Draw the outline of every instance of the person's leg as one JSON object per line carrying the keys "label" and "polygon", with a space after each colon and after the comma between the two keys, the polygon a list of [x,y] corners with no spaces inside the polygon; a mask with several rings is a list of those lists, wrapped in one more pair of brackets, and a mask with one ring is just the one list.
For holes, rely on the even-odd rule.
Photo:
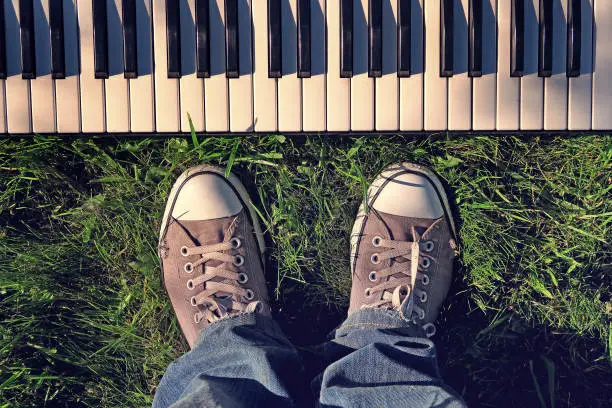
{"label": "person's leg", "polygon": [[292,407],[301,398],[304,392],[301,362],[296,351],[271,317],[256,312],[228,318],[212,324],[203,330],[192,350],[184,355],[169,366],[156,392],[153,407]]}
{"label": "person's leg", "polygon": [[351,235],[351,267],[353,284],[348,319],[334,332],[332,340],[325,346],[325,356],[328,366],[314,384],[315,389],[319,388],[319,402],[322,407],[397,406],[465,406],[461,398],[442,381],[437,365],[435,345],[428,339],[435,333],[434,321],[449,290],[456,247],[455,229],[447,199],[441,184],[433,173],[419,166],[404,163],[386,168],[369,187],[367,202],[360,210]]}
{"label": "person's leg", "polygon": [[314,389],[320,389],[319,403],[323,407],[369,407],[373,406],[390,407],[461,407],[465,405],[459,396],[443,382],[438,369],[435,345],[426,337],[422,328],[400,317],[399,312],[371,309],[364,309],[354,313],[335,331],[333,339],[325,347],[325,360],[329,363],[323,374],[315,380]]}
{"label": "person's leg", "polygon": [[162,222],[159,245],[163,281],[181,329],[192,350],[169,366],[155,394],[153,407],[246,407],[294,406],[294,399],[299,398],[303,376],[298,354],[271,318],[262,260],[264,244],[260,228],[246,191],[238,179],[233,176],[226,178],[222,168],[200,166],[188,170],[176,182],[170,194]]}

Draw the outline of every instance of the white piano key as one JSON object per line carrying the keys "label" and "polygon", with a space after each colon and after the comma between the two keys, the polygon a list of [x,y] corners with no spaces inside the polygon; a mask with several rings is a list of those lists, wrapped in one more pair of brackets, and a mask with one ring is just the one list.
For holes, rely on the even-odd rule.
{"label": "white piano key", "polygon": [[0,79],[0,133],[7,133],[6,120],[6,99],[5,95],[6,83],[4,79]]}
{"label": "white piano key", "polygon": [[612,129],[612,116],[611,112],[612,100],[612,47],[609,45],[612,38],[612,9],[608,0],[594,0],[594,21],[593,25],[595,50],[593,72],[593,101],[592,128],[595,130],[608,130]]}
{"label": "white piano key", "polygon": [[326,1],[327,39],[328,48],[327,53],[328,63],[327,78],[327,91],[326,95],[327,101],[326,105],[327,111],[327,131],[333,132],[350,131],[350,92],[351,88],[350,83],[350,78],[340,78],[340,2],[333,0]]}
{"label": "white piano key", "polygon": [[[520,128],[526,130],[539,130],[543,129],[544,121],[544,78],[538,76],[539,24],[539,0],[525,0],[525,66],[524,75],[521,79],[520,106]],[[565,38],[563,42],[565,45]]]}
{"label": "white piano key", "polygon": [[397,1],[382,1],[383,52],[382,77],[375,79],[375,102],[376,115],[375,120],[376,130],[387,131],[399,130],[399,80],[397,76],[397,31],[396,24],[398,17]]}
{"label": "white piano key", "polygon": [[36,62],[36,79],[31,81],[32,126],[33,132],[38,133],[52,133],[56,131],[55,117],[55,107],[54,86],[51,74],[51,60],[50,39],[49,16],[49,0],[41,0],[33,2],[34,20],[34,27]]}
{"label": "white piano key", "polygon": [[419,131],[423,130],[423,120],[424,116],[423,101],[424,71],[424,17],[423,0],[411,1],[411,43],[410,47],[411,57],[411,73],[410,77],[400,78],[400,130],[405,131]]}
{"label": "white piano key", "polygon": [[[251,34],[251,0],[238,0],[239,60],[239,78],[229,79],[229,86],[230,132],[253,132],[253,106],[252,83]],[[261,45],[266,46],[267,42]]]}
{"label": "white piano key", "polygon": [[196,133],[205,131],[204,110],[204,80],[197,77],[196,58],[196,29],[195,22],[196,18],[195,7],[195,0],[180,1],[180,20],[181,68],[182,72],[180,80],[180,108],[181,112],[180,117],[182,132],[190,132],[189,117],[190,116]]}
{"label": "white piano key", "polygon": [[303,105],[302,103],[303,131],[326,131],[326,85],[325,62],[326,49],[325,44],[325,0],[310,0],[311,20],[311,78],[302,79]]}
{"label": "white piano key", "polygon": [[253,83],[254,115],[254,127],[257,132],[268,131],[278,131],[277,118],[277,80],[273,78],[268,78],[268,24],[267,3],[265,7],[253,7],[252,11],[254,44],[256,44],[254,51]]}
{"label": "white piano key", "polygon": [[154,93],[152,36],[152,32],[151,0],[136,1],[137,52],[138,77],[129,80],[130,107],[130,132],[152,132],[155,130],[154,109]]}
{"label": "white piano key", "polygon": [[472,78],[473,103],[472,114],[472,126],[474,130],[494,130],[496,122],[497,63],[497,32],[496,27],[497,23],[496,19],[497,13],[497,0],[483,0],[483,32],[482,53],[483,57],[482,66],[483,71],[481,77]]}
{"label": "white piano key", "polygon": [[441,17],[440,2],[432,1],[426,1],[424,13],[426,34],[425,58],[424,109],[424,126],[425,130],[447,130],[447,124],[448,102],[447,97],[448,83],[446,78],[440,76],[440,31]]}
{"label": "white piano key", "polygon": [[568,113],[568,130],[587,130],[591,129],[592,107],[592,72],[593,64],[592,60],[593,32],[593,0],[582,0],[581,4],[582,8],[581,19],[581,71],[579,77],[569,78]]}
{"label": "white piano key", "polygon": [[225,132],[229,131],[228,80],[226,77],[225,56],[225,28],[224,21],[225,17],[224,8],[224,4],[225,0],[211,0],[209,12],[210,14],[210,78],[205,78],[205,120],[207,131],[212,132]]}
{"label": "white piano key", "polygon": [[472,100],[472,82],[468,75],[468,24],[469,0],[456,0],[454,3],[454,31],[453,35],[454,59],[454,76],[448,79],[448,126],[449,130],[471,130]]}
{"label": "white piano key", "polygon": [[369,0],[353,0],[353,76],[351,79],[351,131],[369,131],[374,130],[374,78],[368,77],[368,49],[369,45],[368,28],[368,4]]}
{"label": "white piano key", "polygon": [[567,30],[567,0],[553,1],[553,64],[551,77],[545,78],[544,103],[544,130],[566,130],[568,121],[568,80],[566,72]]}
{"label": "white piano key", "polygon": [[80,35],[80,43],[81,47],[80,54],[81,63],[80,80],[81,104],[81,123],[82,131],[94,133],[99,132],[104,132],[106,125],[105,102],[104,79],[95,79],[94,58],[93,17],[91,0],[78,0],[77,4]]}
{"label": "white piano key", "polygon": [[155,112],[156,128],[157,132],[176,132],[180,130],[179,93],[179,79],[173,78],[168,78],[167,51],[166,22],[166,0],[153,0],[153,38],[155,49],[154,55],[155,77]]}
{"label": "white piano key", "polygon": [[30,80],[23,80],[21,76],[21,45],[19,19],[19,0],[4,0],[6,32],[7,78],[5,82],[7,121],[8,133],[28,133],[32,132],[31,121]]}
{"label": "white piano key", "polygon": [[301,80],[297,76],[297,0],[288,0],[281,3],[282,30],[282,78],[278,78],[279,121],[279,131],[301,131],[301,91]]}
{"label": "white piano key", "polygon": [[128,132],[130,128],[129,123],[129,105],[128,80],[124,78],[123,49],[122,3],[122,0],[107,0],[108,39],[109,49],[109,77],[105,80],[106,106],[107,132]]}
{"label": "white piano key", "polygon": [[57,130],[60,134],[67,133],[76,133],[80,132],[81,127],[79,79],[79,48],[76,0],[63,0],[64,33],[65,61],[66,78],[55,81],[55,99],[57,115]]}
{"label": "white piano key", "polygon": [[511,19],[511,1],[498,2],[498,41],[497,88],[497,101],[496,105],[497,111],[496,126],[498,130],[515,130],[519,128],[519,118],[520,78],[514,77],[510,77],[510,47],[511,39],[510,35]]}

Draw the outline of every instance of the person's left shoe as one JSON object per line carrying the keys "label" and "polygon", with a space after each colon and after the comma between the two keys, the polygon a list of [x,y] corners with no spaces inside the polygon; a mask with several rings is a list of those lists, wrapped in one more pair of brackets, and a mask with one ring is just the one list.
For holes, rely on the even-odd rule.
{"label": "person's left shoe", "polygon": [[352,286],[349,315],[363,308],[394,310],[400,312],[400,316],[421,326],[428,337],[435,333],[434,323],[450,288],[453,271],[453,261],[458,251],[454,222],[447,197],[441,182],[431,170],[411,163],[399,163],[388,167],[377,177],[368,189],[367,201],[360,208],[351,236],[351,256]]}
{"label": "person's left shoe", "polygon": [[260,227],[248,195],[242,184],[233,174],[226,178],[224,169],[211,166],[197,166],[189,169],[178,178],[170,193],[162,222],[158,249],[162,271],[162,281],[167,291],[182,331],[190,346],[194,346],[200,331],[213,322],[245,312],[257,312],[269,315],[268,296],[263,269],[264,242]]}

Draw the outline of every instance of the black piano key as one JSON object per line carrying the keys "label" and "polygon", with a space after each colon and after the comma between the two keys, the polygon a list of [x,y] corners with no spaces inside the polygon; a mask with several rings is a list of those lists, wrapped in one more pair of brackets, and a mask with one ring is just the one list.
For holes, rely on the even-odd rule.
{"label": "black piano key", "polygon": [[511,0],[511,25],[510,70],[510,77],[522,77],[524,72],[524,64],[525,46],[524,42],[525,38],[525,23],[524,0]]}
{"label": "black piano key", "polygon": [[36,74],[35,41],[34,24],[33,4],[32,0],[20,0],[19,6],[21,41],[22,74],[22,79],[36,79]]}
{"label": "black piano key", "polygon": [[281,0],[268,0],[268,78],[282,78],[282,32],[281,9]]}
{"label": "black piano key", "polygon": [[176,0],[166,0],[166,25],[167,47],[167,60],[168,78],[181,78],[181,57],[180,34],[180,2]]}
{"label": "black piano key", "polygon": [[340,36],[341,34],[340,43],[340,78],[351,78],[353,74],[353,0],[340,0]]}
{"label": "black piano key", "polygon": [[440,21],[441,22],[440,29],[440,77],[452,77],[454,72],[453,63],[454,52],[453,47],[454,17],[454,0],[441,0]]}
{"label": "black piano key", "polygon": [[4,6],[3,1],[0,1],[0,79],[6,79],[7,77],[6,47],[6,35],[5,31],[6,23],[5,25]]}
{"label": "black piano key", "polygon": [[482,62],[483,20],[482,10],[483,4],[483,0],[470,0],[469,5],[469,28],[468,61],[468,75],[471,77],[482,77]]}
{"label": "black piano key", "polygon": [[409,77],[411,73],[411,4],[412,0],[399,0],[398,3],[397,40],[398,77]]}
{"label": "black piano key", "polygon": [[197,78],[210,78],[210,30],[209,7],[209,0],[196,0],[195,6],[196,22],[196,42]]}
{"label": "black piano key", "polygon": [[108,78],[109,74],[108,49],[108,24],[107,17],[106,0],[93,0],[93,23],[94,45],[94,66],[95,78],[100,79]]}
{"label": "black piano key", "polygon": [[382,16],[382,0],[369,0],[369,27],[368,62],[368,77],[382,77],[382,43],[383,37]]}
{"label": "black piano key", "polygon": [[137,57],[137,37],[136,14],[136,0],[123,0],[122,5],[123,28],[124,54],[124,77],[129,79],[133,78],[137,78],[138,74]]}
{"label": "black piano key", "polygon": [[538,77],[548,77],[552,76],[553,52],[553,2],[549,0],[540,0],[539,13],[539,54]]}
{"label": "black piano key", "polygon": [[567,70],[566,72],[568,77],[577,77],[580,75],[581,63],[581,18],[582,20],[581,0],[571,0],[567,11],[568,13],[567,42]]}
{"label": "black piano key", "polygon": [[49,22],[51,38],[51,70],[52,78],[57,79],[64,79],[66,74],[65,63],[64,27],[63,12],[63,1],[51,1],[49,4]]}
{"label": "black piano key", "polygon": [[225,0],[225,24],[226,32],[225,30],[226,50],[226,78],[239,78],[239,44],[238,37],[239,39],[238,24],[238,7],[237,0]]}
{"label": "black piano key", "polygon": [[297,29],[297,73],[299,78],[307,78],[311,77],[311,19],[310,0],[298,0],[297,9],[298,26]]}

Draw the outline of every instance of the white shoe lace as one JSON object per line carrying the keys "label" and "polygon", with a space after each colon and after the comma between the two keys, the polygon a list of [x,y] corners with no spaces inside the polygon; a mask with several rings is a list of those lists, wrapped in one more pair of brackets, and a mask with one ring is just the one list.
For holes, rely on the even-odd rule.
{"label": "white shoe lace", "polygon": [[[255,293],[250,289],[243,286],[248,280],[248,274],[240,269],[245,262],[243,255],[232,255],[227,252],[240,248],[242,244],[240,239],[228,236],[220,243],[191,247],[183,246],[180,253],[185,257],[196,255],[202,256],[194,263],[188,262],[184,265],[185,272],[191,273],[202,264],[204,273],[187,281],[188,290],[193,290],[194,294],[191,298],[191,304],[199,310],[194,314],[194,322],[199,323],[203,318],[211,323],[236,312],[250,312],[261,310],[262,302],[254,301]],[[206,264],[212,260],[216,260],[222,262],[216,266]]]}
{"label": "white shoe lace", "polygon": [[[381,281],[378,285],[366,288],[365,295],[371,297],[382,291],[381,300],[365,305],[365,307],[383,308],[398,310],[404,318],[411,319],[416,323],[417,319],[425,320],[425,310],[417,305],[415,298],[421,303],[425,303],[428,297],[427,291],[416,288],[416,282],[420,279],[423,286],[428,286],[430,279],[426,272],[436,260],[431,254],[434,248],[434,241],[427,240],[423,241],[413,226],[411,229],[413,241],[389,240],[376,236],[371,239],[374,247],[388,249],[379,253],[372,254],[370,262],[375,265],[387,260],[392,260],[391,266],[375,271],[371,271],[367,277],[374,283]],[[426,323],[422,326],[428,338],[433,336],[436,330],[435,326],[431,323]],[[428,229],[432,228],[440,220],[436,220]]]}

